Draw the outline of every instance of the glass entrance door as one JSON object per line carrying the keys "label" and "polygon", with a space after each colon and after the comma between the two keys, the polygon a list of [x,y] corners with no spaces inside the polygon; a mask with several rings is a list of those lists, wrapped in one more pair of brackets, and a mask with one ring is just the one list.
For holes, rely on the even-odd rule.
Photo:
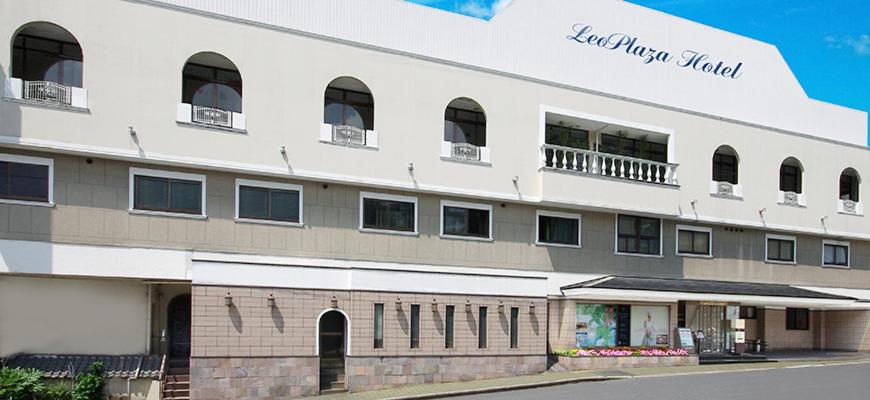
{"label": "glass entrance door", "polygon": [[699,352],[703,354],[706,353],[725,353],[728,349],[727,340],[730,324],[725,318],[725,305],[700,305],[698,308],[698,328],[703,334],[703,338],[699,340]]}

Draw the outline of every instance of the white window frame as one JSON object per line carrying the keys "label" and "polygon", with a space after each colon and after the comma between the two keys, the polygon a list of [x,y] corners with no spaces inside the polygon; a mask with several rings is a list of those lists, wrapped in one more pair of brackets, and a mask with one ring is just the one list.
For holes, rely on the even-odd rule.
{"label": "white window frame", "polygon": [[[536,210],[535,223],[535,232],[534,243],[539,246],[563,247],[566,248],[582,248],[582,214],[578,214],[543,210]],[[558,243],[540,242],[540,218],[541,216],[569,219],[576,219],[578,222],[578,244],[564,244]]]}
{"label": "white window frame", "polygon": [[[207,204],[206,202],[207,196],[206,175],[153,169],[130,167],[129,172],[129,179],[128,212],[132,214],[154,215],[186,218],[203,219],[207,218]],[[142,210],[134,208],[135,202],[135,176],[140,176],[197,181],[201,183],[201,214],[190,214],[160,211]]]}
{"label": "white window frame", "polygon": [[11,154],[0,153],[0,161],[24,164],[40,165],[48,167],[48,185],[47,202],[27,200],[4,199],[0,199],[0,203],[7,204],[27,205],[34,206],[54,207],[54,160],[50,158],[37,157]]}
{"label": "white window frame", "polygon": [[[664,221],[662,218],[648,217],[642,215],[628,214],[615,214],[614,225],[614,255],[652,258],[664,258],[663,247],[664,238],[663,235],[663,229]],[[639,218],[658,219],[660,228],[659,237],[659,254],[648,254],[634,253],[620,252],[618,249],[618,241],[619,237],[618,224],[620,215]]]}
{"label": "white window frame", "polygon": [[[303,207],[304,201],[303,185],[276,182],[245,179],[237,178],[235,181],[235,207],[234,221],[241,223],[248,223],[300,227],[304,227],[304,211]],[[268,220],[264,220],[249,218],[243,218],[239,216],[240,202],[240,187],[242,186],[269,189],[285,190],[290,191],[297,191],[299,194],[299,222]]]}
{"label": "white window frame", "polygon": [[[765,234],[764,258],[765,262],[774,264],[797,265],[797,238],[794,236],[771,234]],[[786,241],[793,241],[793,249],[794,261],[788,261],[772,260],[768,259],[768,253],[769,239],[781,240]]]}
{"label": "white window frame", "polygon": [[[459,201],[441,200],[439,214],[440,214],[439,223],[439,237],[447,239],[469,240],[476,241],[482,241],[493,242],[493,237],[492,233],[493,229],[493,209],[492,205],[480,203],[472,203]],[[452,235],[444,233],[444,207],[452,207],[472,209],[489,211],[489,230],[487,238],[476,237],[472,236]]]}
{"label": "white window frame", "polygon": [[[850,242],[846,241],[824,240],[822,241],[822,245],[821,266],[831,268],[850,269],[851,267],[851,256],[852,254],[851,249]],[[825,258],[824,249],[825,245],[843,246],[847,248],[847,263],[845,266],[836,264],[831,264],[825,263]]]}
{"label": "white window frame", "polygon": [[[381,233],[410,236],[419,236],[419,205],[418,198],[414,196],[407,196],[391,194],[372,192],[360,191],[359,202],[359,222],[358,229],[362,232]],[[364,228],[364,198],[374,199],[410,203],[414,203],[414,231],[410,232],[384,229]]]}
{"label": "white window frame", "polygon": [[[713,230],[709,227],[686,225],[679,224],[676,225],[675,240],[675,255],[683,257],[709,258],[713,258],[712,248],[713,246]],[[709,234],[708,246],[708,250],[707,254],[681,253],[679,247],[679,239],[680,231],[689,231],[705,233]]]}

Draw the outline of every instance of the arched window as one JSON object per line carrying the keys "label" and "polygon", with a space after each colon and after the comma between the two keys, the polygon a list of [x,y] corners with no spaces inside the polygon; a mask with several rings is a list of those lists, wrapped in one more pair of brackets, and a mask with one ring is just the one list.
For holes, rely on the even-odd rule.
{"label": "arched window", "polygon": [[442,150],[442,157],[452,159],[489,162],[489,153],[486,147],[486,116],[481,106],[474,100],[462,97],[455,99],[448,104],[445,111],[445,120]]}
{"label": "arched window", "polygon": [[839,185],[839,199],[844,201],[859,202],[860,200],[859,195],[860,181],[860,177],[857,172],[852,168],[847,168],[840,174]]}
{"label": "arched window", "polygon": [[[184,66],[182,76],[182,102],[194,106],[193,122],[213,123],[218,125],[225,124],[221,121],[229,112],[242,113],[242,78],[236,66],[227,58],[219,54],[211,52],[202,52],[194,55],[188,59]],[[202,115],[198,115],[197,110],[200,110]],[[201,117],[207,120],[197,120]],[[210,121],[213,117],[217,121]]]}
{"label": "arched window", "polygon": [[782,162],[779,175],[780,181],[779,186],[779,190],[785,192],[790,192],[799,194],[802,193],[802,178],[803,168],[800,162],[795,157],[788,157]]}
{"label": "arched window", "polygon": [[712,163],[712,180],[715,182],[726,182],[734,185],[738,184],[739,157],[736,151],[731,147],[727,145],[721,145],[714,153]]}
{"label": "arched window", "polygon": [[[86,107],[86,95],[78,94],[74,96],[72,88],[82,88],[83,55],[81,47],[75,37],[63,27],[47,22],[35,22],[23,26],[13,38],[12,59],[12,77],[19,79],[21,83],[15,82],[14,96],[25,99]],[[16,91],[20,88],[21,92]]]}
{"label": "arched window", "polygon": [[364,83],[357,79],[350,77],[341,77],[330,82],[325,92],[324,117],[324,123],[335,126],[344,126],[356,128],[362,131],[374,130],[374,103],[372,93]]}

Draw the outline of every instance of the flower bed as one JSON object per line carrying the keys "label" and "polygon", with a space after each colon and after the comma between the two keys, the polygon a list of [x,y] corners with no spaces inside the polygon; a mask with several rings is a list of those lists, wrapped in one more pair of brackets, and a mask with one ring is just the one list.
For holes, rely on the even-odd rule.
{"label": "flower bed", "polygon": [[571,349],[555,350],[551,358],[551,370],[560,371],[572,371],[606,369],[617,369],[639,367],[653,367],[686,366],[698,365],[698,355],[690,354],[684,349],[652,348],[597,348],[595,349]]}
{"label": "flower bed", "polygon": [[558,356],[571,357],[661,357],[684,356],[690,355],[685,349],[657,348],[604,348],[582,349],[575,348],[567,350],[555,350],[554,354]]}

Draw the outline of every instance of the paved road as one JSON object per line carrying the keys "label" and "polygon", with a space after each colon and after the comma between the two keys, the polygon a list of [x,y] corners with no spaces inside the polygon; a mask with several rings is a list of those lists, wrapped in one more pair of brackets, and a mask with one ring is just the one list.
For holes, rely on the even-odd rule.
{"label": "paved road", "polygon": [[870,399],[870,363],[860,364],[779,369],[762,371],[663,377],[639,378],[601,382],[592,382],[453,398],[465,400],[515,400],[528,399],[535,400],[566,399],[614,400],[619,399],[644,400],[754,400],[866,400]]}

